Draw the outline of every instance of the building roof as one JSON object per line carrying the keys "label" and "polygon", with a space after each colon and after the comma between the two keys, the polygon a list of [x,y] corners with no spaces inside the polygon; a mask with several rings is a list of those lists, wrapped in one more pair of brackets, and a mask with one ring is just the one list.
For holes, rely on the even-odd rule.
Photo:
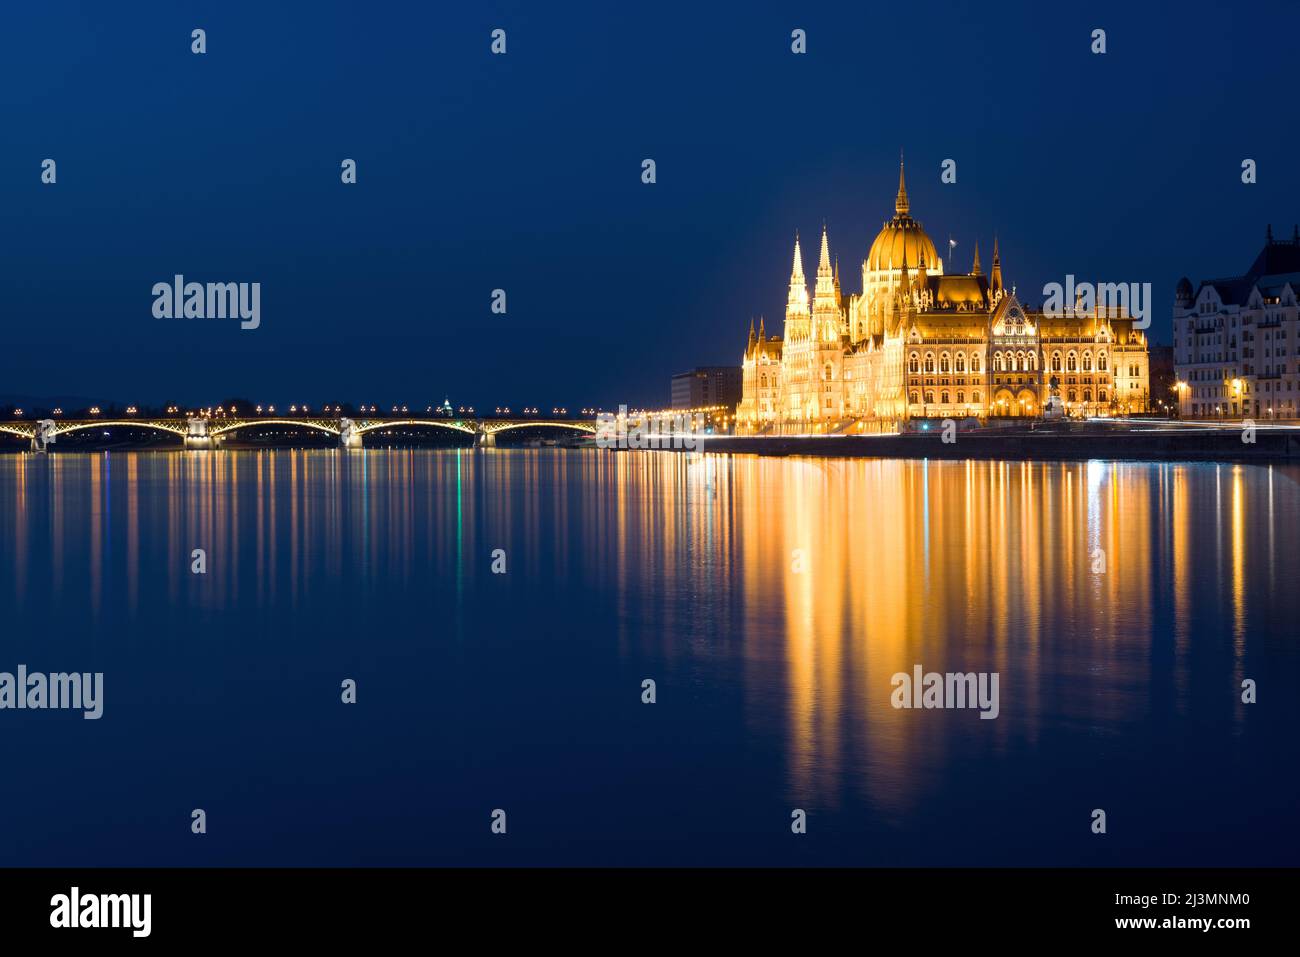
{"label": "building roof", "polygon": [[1257,256],[1247,273],[1240,276],[1205,280],[1198,286],[1197,295],[1206,287],[1212,287],[1224,304],[1244,305],[1254,287],[1258,286],[1264,291],[1279,289],[1289,281],[1295,289],[1300,278],[1300,233],[1289,240],[1274,240],[1270,228],[1263,248]]}

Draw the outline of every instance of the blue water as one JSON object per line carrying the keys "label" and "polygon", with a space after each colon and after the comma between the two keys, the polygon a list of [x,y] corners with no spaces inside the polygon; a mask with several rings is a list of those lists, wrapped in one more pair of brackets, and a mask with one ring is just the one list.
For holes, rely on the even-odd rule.
{"label": "blue water", "polygon": [[[1296,836],[1300,499],[1296,468],[1201,464],[997,463],[802,459],[505,449],[10,455],[0,457],[0,670],[104,672],[104,717],[92,722],[71,711],[0,710],[2,865],[774,864],[1251,865],[1300,863]],[[893,709],[891,676],[920,664],[928,671],[991,671],[1000,675],[1000,712]],[[207,811],[207,834],[190,833],[193,808]],[[1258,703],[1241,703],[1242,679],[1257,681]],[[792,810],[807,811],[808,834],[791,833]],[[1107,834],[1090,833],[1094,808],[1107,811]],[[191,573],[193,548],[206,550],[207,574]],[[491,812],[506,811],[507,834],[491,834]],[[357,704],[339,700],[347,678],[357,681]],[[657,702],[641,703],[644,678],[656,681]],[[491,572],[496,548],[505,549],[506,573]]]}

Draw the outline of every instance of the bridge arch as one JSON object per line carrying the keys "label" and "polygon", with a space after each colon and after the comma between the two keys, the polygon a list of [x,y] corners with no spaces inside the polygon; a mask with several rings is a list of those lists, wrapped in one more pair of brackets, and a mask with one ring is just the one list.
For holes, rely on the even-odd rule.
{"label": "bridge arch", "polygon": [[596,433],[596,427],[590,423],[544,420],[524,421],[500,423],[484,423],[484,431],[489,434],[494,434],[520,428],[534,428],[539,427],[560,428],[579,432],[592,434]]}
{"label": "bridge arch", "polygon": [[230,421],[208,420],[207,434],[213,436],[231,433],[244,428],[268,425],[281,425],[299,428],[308,428],[338,436],[341,429],[331,420],[260,418],[256,419]]}
{"label": "bridge arch", "polygon": [[0,432],[6,433],[25,438],[30,439],[34,436],[35,432],[34,428],[30,430],[25,430],[18,426],[7,424],[0,424]]}
{"label": "bridge arch", "polygon": [[355,431],[359,434],[395,427],[410,426],[434,427],[452,430],[471,435],[476,434],[476,430],[457,420],[443,421],[428,419],[406,419],[404,420],[364,421],[357,423]]}
{"label": "bridge arch", "polygon": [[183,437],[186,433],[185,427],[172,424],[148,420],[106,420],[102,421],[77,422],[64,425],[55,424],[54,435],[61,435],[79,431],[115,427],[141,428],[164,432]]}

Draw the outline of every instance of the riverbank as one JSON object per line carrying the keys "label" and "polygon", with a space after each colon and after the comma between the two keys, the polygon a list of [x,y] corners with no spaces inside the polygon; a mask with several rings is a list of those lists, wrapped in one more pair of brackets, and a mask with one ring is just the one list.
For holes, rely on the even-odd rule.
{"label": "riverbank", "polygon": [[1283,461],[1300,463],[1300,429],[1260,427],[1244,442],[1242,428],[1170,428],[1084,429],[995,430],[959,432],[953,442],[945,443],[939,430],[898,435],[849,436],[710,436],[700,439],[700,451],[758,455],[1001,460],[1076,460],[1103,459],[1141,461],[1219,461],[1242,462]]}

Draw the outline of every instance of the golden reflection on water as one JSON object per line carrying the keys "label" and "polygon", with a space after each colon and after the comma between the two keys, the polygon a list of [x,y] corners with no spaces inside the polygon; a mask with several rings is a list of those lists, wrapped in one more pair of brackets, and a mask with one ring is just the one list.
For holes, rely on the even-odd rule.
{"label": "golden reflection on water", "polygon": [[[678,661],[713,655],[735,660],[745,685],[746,721],[783,729],[791,793],[835,795],[834,782],[848,777],[884,808],[907,808],[928,771],[947,762],[960,739],[889,704],[890,677],[919,663],[928,671],[996,671],[1002,675],[1003,719],[986,723],[966,714],[993,748],[1038,741],[1048,712],[1086,724],[1142,720],[1153,681],[1170,681],[1175,707],[1186,708],[1195,616],[1226,623],[1240,671],[1250,633],[1250,589],[1272,589],[1277,554],[1294,555],[1295,529],[1277,525],[1277,516],[1297,514],[1295,469],[1228,465],[850,460],[658,453],[372,450],[360,453],[281,451],[0,456],[0,519],[11,553],[12,601],[22,604],[35,576],[48,569],[53,595],[66,594],[82,576],[94,610],[105,604],[106,575],[123,582],[131,613],[156,590],[140,569],[164,567],[168,600],[210,606],[328,601],[340,590],[378,579],[402,586],[435,575],[462,590],[487,575],[492,548],[508,547],[510,573],[545,580],[609,606],[609,638],[623,655]],[[210,573],[199,586],[190,571],[191,549],[206,548]],[[1152,675],[1152,649],[1164,642],[1173,674]],[[1080,674],[1105,676],[1104,693],[1088,682],[1058,679]]]}

